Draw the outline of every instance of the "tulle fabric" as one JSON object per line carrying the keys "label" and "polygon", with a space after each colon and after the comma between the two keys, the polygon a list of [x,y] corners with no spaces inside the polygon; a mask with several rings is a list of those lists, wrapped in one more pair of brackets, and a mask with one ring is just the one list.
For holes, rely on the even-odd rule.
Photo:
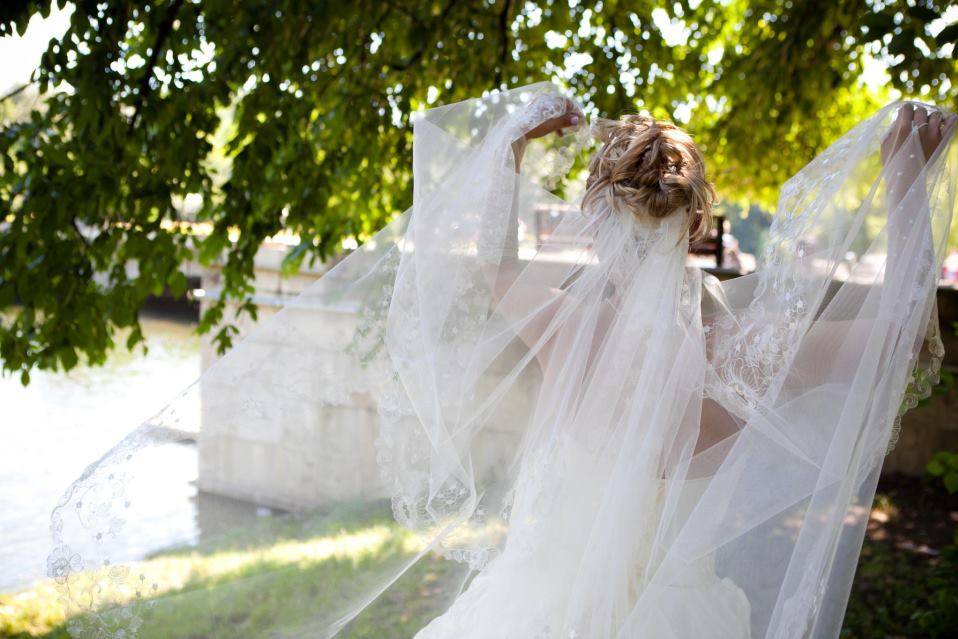
{"label": "tulle fabric", "polygon": [[[900,105],[890,105],[849,132],[784,186],[760,271],[725,283],[686,265],[687,223],[680,214],[656,222],[617,210],[613,200],[582,211],[573,183],[561,181],[589,140],[587,129],[530,144],[518,173],[512,144],[536,125],[565,111],[564,97],[551,84],[538,84],[426,111],[415,122],[413,206],[253,331],[186,391],[94,464],[68,490],[52,516],[54,548],[47,563],[71,610],[74,637],[242,636],[247,637],[416,636],[420,638],[837,638],[878,475],[900,408],[921,393],[939,351],[921,347],[935,333],[934,292],[955,203],[957,150],[949,140],[923,169],[916,132],[884,166],[878,148]],[[186,445],[197,447],[197,495],[220,493],[275,509],[253,525],[232,522],[229,511],[206,513],[202,539],[184,528],[181,546],[140,558],[159,528],[169,540],[176,518],[145,515],[157,491],[185,490],[164,474],[165,463]],[[886,181],[891,175],[913,177],[901,200],[888,200]],[[219,557],[210,573],[199,572],[189,557]]]}

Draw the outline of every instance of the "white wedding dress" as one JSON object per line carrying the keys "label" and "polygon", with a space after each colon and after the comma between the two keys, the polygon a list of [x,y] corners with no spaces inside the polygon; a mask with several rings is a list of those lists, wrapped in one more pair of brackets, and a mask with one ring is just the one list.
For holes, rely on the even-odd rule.
{"label": "white wedding dress", "polygon": [[[565,613],[563,602],[567,601],[574,587],[579,557],[576,550],[583,547],[585,530],[577,524],[581,512],[555,512],[557,521],[550,519],[550,528],[555,531],[546,544],[540,539],[510,539],[500,556],[491,561],[447,611],[416,635],[416,639],[478,639],[493,636],[505,639],[550,639],[554,637],[583,638],[574,628],[561,626]],[[695,563],[684,581],[647,606],[642,635],[658,639],[707,638],[732,638],[747,639],[750,635],[750,610],[747,596],[730,580],[717,577],[711,558],[702,558]],[[642,553],[651,549],[656,531],[656,515],[660,516],[667,488],[663,479],[658,485],[656,506],[642,535],[632,541]],[[707,480],[688,480],[680,493],[677,517],[687,517],[707,485]],[[633,596],[641,590],[643,580],[649,572],[648,557],[642,557],[632,567],[635,578]],[[675,619],[683,619],[683,623],[676,625]]]}
{"label": "white wedding dress", "polygon": [[[53,514],[54,549],[48,563],[74,616],[71,630],[76,637],[176,637],[171,620],[190,619],[187,634],[249,637],[414,636],[420,639],[784,639],[837,638],[881,463],[901,410],[926,391],[939,359],[934,298],[958,185],[958,147],[949,139],[923,167],[916,133],[884,165],[878,147],[899,106],[891,104],[846,134],[784,186],[759,272],[723,282],[686,266],[689,236],[679,215],[658,222],[620,213],[612,203],[583,211],[573,182],[562,182],[590,140],[588,130],[532,142],[517,176],[511,143],[566,107],[556,87],[543,83],[424,111],[414,122],[414,205],[252,332],[175,401],[117,445],[72,485]],[[199,488],[296,511],[249,542],[243,527],[218,514],[206,516],[219,548],[265,555],[243,579],[171,577],[169,565],[137,561],[129,520],[167,481],[142,461],[184,438],[197,439]],[[308,550],[294,572],[273,550],[300,538]],[[339,577],[291,587],[290,581],[330,562]],[[395,533],[377,513],[384,497],[406,533]],[[282,592],[274,606],[296,604],[273,617],[260,603],[272,592]],[[888,176],[908,187],[888,197]]]}

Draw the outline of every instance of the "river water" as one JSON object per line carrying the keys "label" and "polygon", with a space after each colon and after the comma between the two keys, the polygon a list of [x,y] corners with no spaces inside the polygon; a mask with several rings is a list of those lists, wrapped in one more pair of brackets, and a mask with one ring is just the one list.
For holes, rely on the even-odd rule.
{"label": "river water", "polygon": [[[80,367],[68,373],[32,372],[30,386],[22,387],[18,376],[0,376],[0,545],[0,593],[16,590],[46,576],[46,558],[51,548],[50,513],[65,490],[81,472],[127,433],[162,407],[201,372],[200,339],[195,333],[195,324],[186,321],[146,318],[142,319],[148,351],[129,352],[122,348],[113,352],[103,367]],[[182,445],[174,455],[161,460],[170,476],[183,490],[165,491],[165,496],[150,503],[155,520],[164,523],[145,532],[139,554],[162,547],[167,540],[181,540],[199,535],[196,488],[196,446]]]}

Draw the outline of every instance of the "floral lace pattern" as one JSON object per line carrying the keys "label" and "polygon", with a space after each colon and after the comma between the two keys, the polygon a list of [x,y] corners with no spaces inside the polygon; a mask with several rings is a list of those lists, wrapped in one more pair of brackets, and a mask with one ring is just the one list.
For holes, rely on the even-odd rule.
{"label": "floral lace pattern", "polygon": [[[52,512],[50,528],[54,547],[47,559],[47,576],[55,582],[69,613],[82,613],[104,610],[95,614],[72,614],[66,623],[70,633],[77,637],[100,639],[135,636],[145,613],[157,604],[151,597],[157,593],[159,585],[145,570],[134,575],[129,567],[115,564],[107,550],[108,543],[115,540],[124,528],[126,513],[132,505],[125,492],[129,479],[121,469],[125,462],[129,462],[137,450],[150,443],[168,441],[172,438],[168,428],[144,424],[115,447],[106,458],[107,462],[91,466],[73,483]],[[66,529],[81,529],[93,545],[81,551],[70,546],[66,538]],[[179,420],[177,416],[168,411],[162,416],[172,423]]]}
{"label": "floral lace pattern", "polygon": [[[834,269],[831,262],[841,254],[822,233],[841,233],[842,227],[834,220],[836,195],[865,152],[861,143],[870,136],[874,124],[866,123],[844,136],[783,186],[776,213],[772,221],[753,299],[740,313],[721,316],[711,331],[714,367],[721,385],[710,384],[710,392],[713,396],[740,401],[753,410],[781,382],[798,347],[799,338],[815,316],[827,291],[827,283]],[[820,275],[813,275],[815,267],[812,259],[816,241],[827,241],[829,269]]]}
{"label": "floral lace pattern", "polygon": [[[940,381],[940,370],[945,354],[944,345],[942,341],[936,303],[933,303],[925,332],[924,340],[927,351],[927,358],[923,360],[917,355],[912,361],[912,373],[893,423],[891,436],[885,454],[891,453],[897,445],[900,435],[902,418],[906,412],[914,408],[923,400],[931,396],[933,389]],[[922,301],[917,295],[920,288],[916,287],[914,296],[911,301],[913,306]],[[932,277],[937,274],[932,270]]]}

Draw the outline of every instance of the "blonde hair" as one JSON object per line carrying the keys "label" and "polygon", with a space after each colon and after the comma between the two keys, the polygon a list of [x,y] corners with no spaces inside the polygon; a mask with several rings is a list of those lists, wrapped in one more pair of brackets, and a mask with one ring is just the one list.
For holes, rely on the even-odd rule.
{"label": "blonde hair", "polygon": [[712,226],[712,209],[715,199],[714,187],[706,177],[703,157],[690,135],[670,122],[657,120],[646,115],[626,115],[617,120],[599,119],[593,126],[593,133],[603,144],[590,161],[586,193],[583,202],[584,209],[604,199],[615,210],[628,209],[633,215],[663,218],[678,211],[687,211],[690,240],[694,242],[706,238]]}

